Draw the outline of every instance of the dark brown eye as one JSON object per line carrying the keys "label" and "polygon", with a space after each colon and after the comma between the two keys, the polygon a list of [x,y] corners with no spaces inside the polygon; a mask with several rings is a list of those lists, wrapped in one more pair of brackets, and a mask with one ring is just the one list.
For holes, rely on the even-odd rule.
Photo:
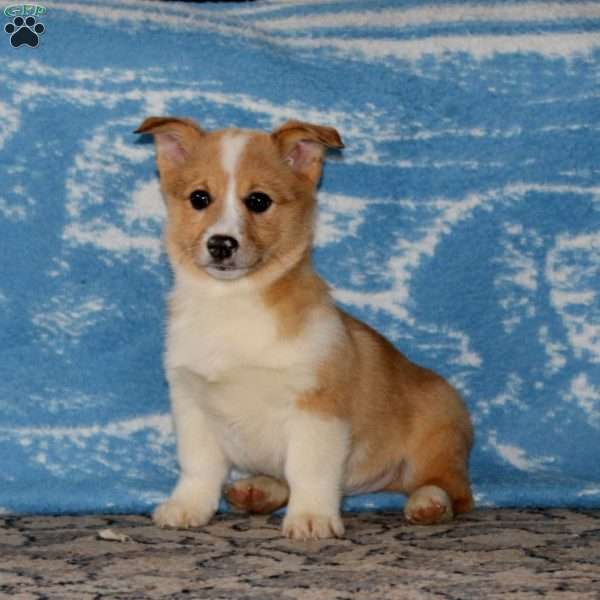
{"label": "dark brown eye", "polygon": [[272,202],[271,198],[266,194],[262,192],[252,192],[244,201],[245,205],[251,212],[258,213],[263,213],[271,206]]}
{"label": "dark brown eye", "polygon": [[210,194],[205,190],[194,190],[190,195],[190,201],[192,205],[195,210],[202,210],[208,207],[212,200]]}

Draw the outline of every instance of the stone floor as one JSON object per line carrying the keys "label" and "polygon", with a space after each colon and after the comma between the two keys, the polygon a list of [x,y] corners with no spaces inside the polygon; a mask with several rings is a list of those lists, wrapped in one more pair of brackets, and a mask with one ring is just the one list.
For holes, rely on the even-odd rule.
{"label": "stone floor", "polygon": [[[0,598],[36,599],[141,598],[181,598],[286,600],[357,600],[441,598],[445,599],[514,598],[600,599],[600,511],[536,510],[479,510],[450,524],[428,527],[410,526],[397,514],[355,514],[346,516],[346,538],[319,542],[292,542],[279,536],[279,519],[224,515],[202,530],[177,531],[156,529],[148,518],[139,516],[0,517]],[[128,536],[124,542],[99,539],[99,532],[108,529],[117,536]]]}

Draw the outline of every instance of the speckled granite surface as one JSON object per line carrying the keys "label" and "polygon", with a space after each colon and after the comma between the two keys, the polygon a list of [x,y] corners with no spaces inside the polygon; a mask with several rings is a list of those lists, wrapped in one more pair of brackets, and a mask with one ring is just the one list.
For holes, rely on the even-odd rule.
{"label": "speckled granite surface", "polygon": [[[344,540],[295,543],[280,537],[278,519],[230,515],[220,516],[206,529],[195,531],[170,531],[156,529],[148,518],[136,516],[40,517],[3,517],[0,521],[0,597],[25,599],[150,598],[183,598],[283,600],[287,599],[328,600],[519,598],[600,599],[600,512],[557,510],[486,510],[469,514],[450,524],[431,527],[408,526],[397,514],[355,514],[346,516],[347,534]],[[106,528],[130,536],[131,541],[115,542],[98,540],[98,532]]]}

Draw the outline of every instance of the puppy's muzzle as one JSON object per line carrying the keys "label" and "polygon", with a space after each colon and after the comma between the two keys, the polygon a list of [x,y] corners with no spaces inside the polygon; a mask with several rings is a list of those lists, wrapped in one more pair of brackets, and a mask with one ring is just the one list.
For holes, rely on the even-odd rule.
{"label": "puppy's muzzle", "polygon": [[238,249],[239,245],[238,241],[234,238],[230,236],[220,235],[212,235],[207,242],[207,248],[210,255],[215,261],[223,261],[231,258]]}

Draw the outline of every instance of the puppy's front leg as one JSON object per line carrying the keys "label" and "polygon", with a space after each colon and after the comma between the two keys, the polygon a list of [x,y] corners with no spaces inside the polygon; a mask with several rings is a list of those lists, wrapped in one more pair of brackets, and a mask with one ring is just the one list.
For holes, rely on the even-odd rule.
{"label": "puppy's front leg", "polygon": [[198,398],[202,391],[201,378],[184,369],[177,369],[169,373],[171,400],[176,432],[180,475],[178,482],[168,501],[158,506],[153,515],[155,523],[162,527],[186,528],[204,526],[217,510],[222,487],[229,471],[230,466],[199,404]]}
{"label": "puppy's front leg", "polygon": [[343,536],[344,528],[340,515],[340,506],[345,465],[349,449],[349,427],[338,418],[321,416],[307,412],[294,417],[289,429],[289,442],[285,470],[290,489],[290,497],[286,515],[283,522],[283,534],[294,539],[317,539]]}

